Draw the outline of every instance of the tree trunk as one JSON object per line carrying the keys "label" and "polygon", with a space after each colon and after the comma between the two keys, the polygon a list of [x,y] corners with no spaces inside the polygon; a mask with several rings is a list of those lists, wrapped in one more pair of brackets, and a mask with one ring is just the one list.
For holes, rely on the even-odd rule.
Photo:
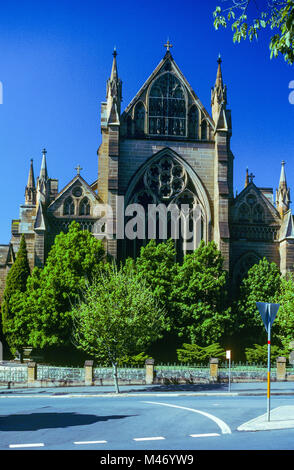
{"label": "tree trunk", "polygon": [[112,363],[113,367],[113,374],[115,389],[115,391],[118,395],[119,391],[118,381],[117,370],[117,363],[115,362],[116,363]]}

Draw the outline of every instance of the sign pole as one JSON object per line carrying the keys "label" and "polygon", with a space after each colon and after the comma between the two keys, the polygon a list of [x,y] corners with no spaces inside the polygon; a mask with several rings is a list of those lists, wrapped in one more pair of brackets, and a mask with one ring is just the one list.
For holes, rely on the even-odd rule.
{"label": "sign pole", "polygon": [[271,350],[271,327],[270,316],[269,314],[268,333],[268,364],[267,383],[267,421],[270,421],[270,380],[271,364],[270,360]]}
{"label": "sign pole", "polygon": [[231,352],[232,351],[228,350],[226,352],[226,358],[229,359],[229,393],[231,390]]}
{"label": "sign pole", "polygon": [[229,392],[231,392],[231,354],[229,357]]}
{"label": "sign pole", "polygon": [[280,304],[269,303],[261,302],[256,302],[256,305],[259,311],[265,327],[268,334],[268,361],[267,384],[267,421],[270,421],[270,374],[271,364],[270,360],[271,350],[271,327],[274,321],[280,306]]}

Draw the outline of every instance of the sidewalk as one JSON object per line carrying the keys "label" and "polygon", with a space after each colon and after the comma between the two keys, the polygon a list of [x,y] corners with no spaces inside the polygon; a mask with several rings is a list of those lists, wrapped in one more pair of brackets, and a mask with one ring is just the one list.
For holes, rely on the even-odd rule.
{"label": "sidewalk", "polygon": [[[208,395],[247,396],[267,395],[267,382],[244,382],[240,383],[231,383],[230,391],[227,383],[194,384],[172,385],[119,385],[120,392],[119,396],[166,394],[167,395],[193,395],[195,396]],[[0,396],[5,395],[32,394],[36,395],[40,394],[59,395],[83,395],[87,396],[91,395],[100,396],[115,395],[114,386],[110,385],[104,386],[66,386],[62,387],[58,386],[46,387],[21,386],[12,388],[5,386],[0,386]],[[294,381],[289,382],[271,382],[271,395],[294,395]]]}
{"label": "sidewalk", "polygon": [[268,417],[266,413],[258,417],[243,424],[236,429],[239,431],[258,431],[273,430],[294,428],[294,406],[283,406],[270,410],[270,419],[268,422]]}

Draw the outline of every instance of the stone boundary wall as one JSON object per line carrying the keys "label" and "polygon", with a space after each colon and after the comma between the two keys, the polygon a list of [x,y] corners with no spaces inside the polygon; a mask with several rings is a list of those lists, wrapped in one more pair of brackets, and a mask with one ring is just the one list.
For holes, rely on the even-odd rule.
{"label": "stone boundary wall", "polygon": [[[34,362],[29,362],[25,364],[8,363],[0,365],[0,386],[6,386],[10,388],[37,387],[75,386],[92,385],[98,386],[113,385],[112,367],[93,367],[93,361],[85,361],[84,368],[78,368],[62,367],[39,365]],[[167,366],[155,365],[153,359],[146,360],[145,367],[138,368],[134,367],[118,367],[118,385],[190,384],[227,383],[229,379],[229,368],[219,368],[218,359],[212,358],[207,366]],[[231,382],[254,382],[267,381],[267,367],[247,366],[243,368],[238,366],[230,369],[230,376]],[[278,358],[276,366],[271,368],[271,381],[294,381],[294,368],[286,368],[286,358]]]}

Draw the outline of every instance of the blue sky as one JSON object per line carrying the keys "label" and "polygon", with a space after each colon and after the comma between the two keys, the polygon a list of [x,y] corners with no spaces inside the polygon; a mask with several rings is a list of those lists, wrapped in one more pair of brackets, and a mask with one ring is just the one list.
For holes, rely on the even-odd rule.
{"label": "blue sky", "polygon": [[240,192],[244,185],[246,166],[254,173],[256,186],[277,188],[281,161],[285,159],[287,180],[294,193],[294,106],[289,103],[289,82],[294,79],[294,68],[286,64],[282,58],[270,60],[268,47],[269,33],[252,43],[233,44],[231,29],[214,31],[212,13],[221,0],[195,1],[149,0],[144,2],[131,0],[106,2],[97,0],[21,1],[12,0],[1,4],[0,25],[0,80],[3,86],[3,102],[0,106],[0,147],[2,182],[0,188],[1,213],[0,232],[0,243],[9,243],[11,219],[19,217],[19,207],[24,201],[24,192],[31,158],[34,159],[35,177],[39,173],[43,148],[46,147],[48,171],[50,177],[59,179],[59,190],[63,188],[76,173],[75,167],[80,164],[83,169],[81,174],[91,184],[97,177],[98,166],[96,153],[101,141],[100,124],[100,103],[105,100],[106,81],[110,74],[113,48],[117,48],[118,71],[123,83],[123,110],[163,57],[165,50],[163,46],[168,38],[174,46],[171,50],[173,57],[209,113],[211,88],[215,83],[218,53],[222,56],[223,77],[228,89],[228,106],[232,111],[233,132],[231,146],[235,156],[234,169],[234,187]]}

